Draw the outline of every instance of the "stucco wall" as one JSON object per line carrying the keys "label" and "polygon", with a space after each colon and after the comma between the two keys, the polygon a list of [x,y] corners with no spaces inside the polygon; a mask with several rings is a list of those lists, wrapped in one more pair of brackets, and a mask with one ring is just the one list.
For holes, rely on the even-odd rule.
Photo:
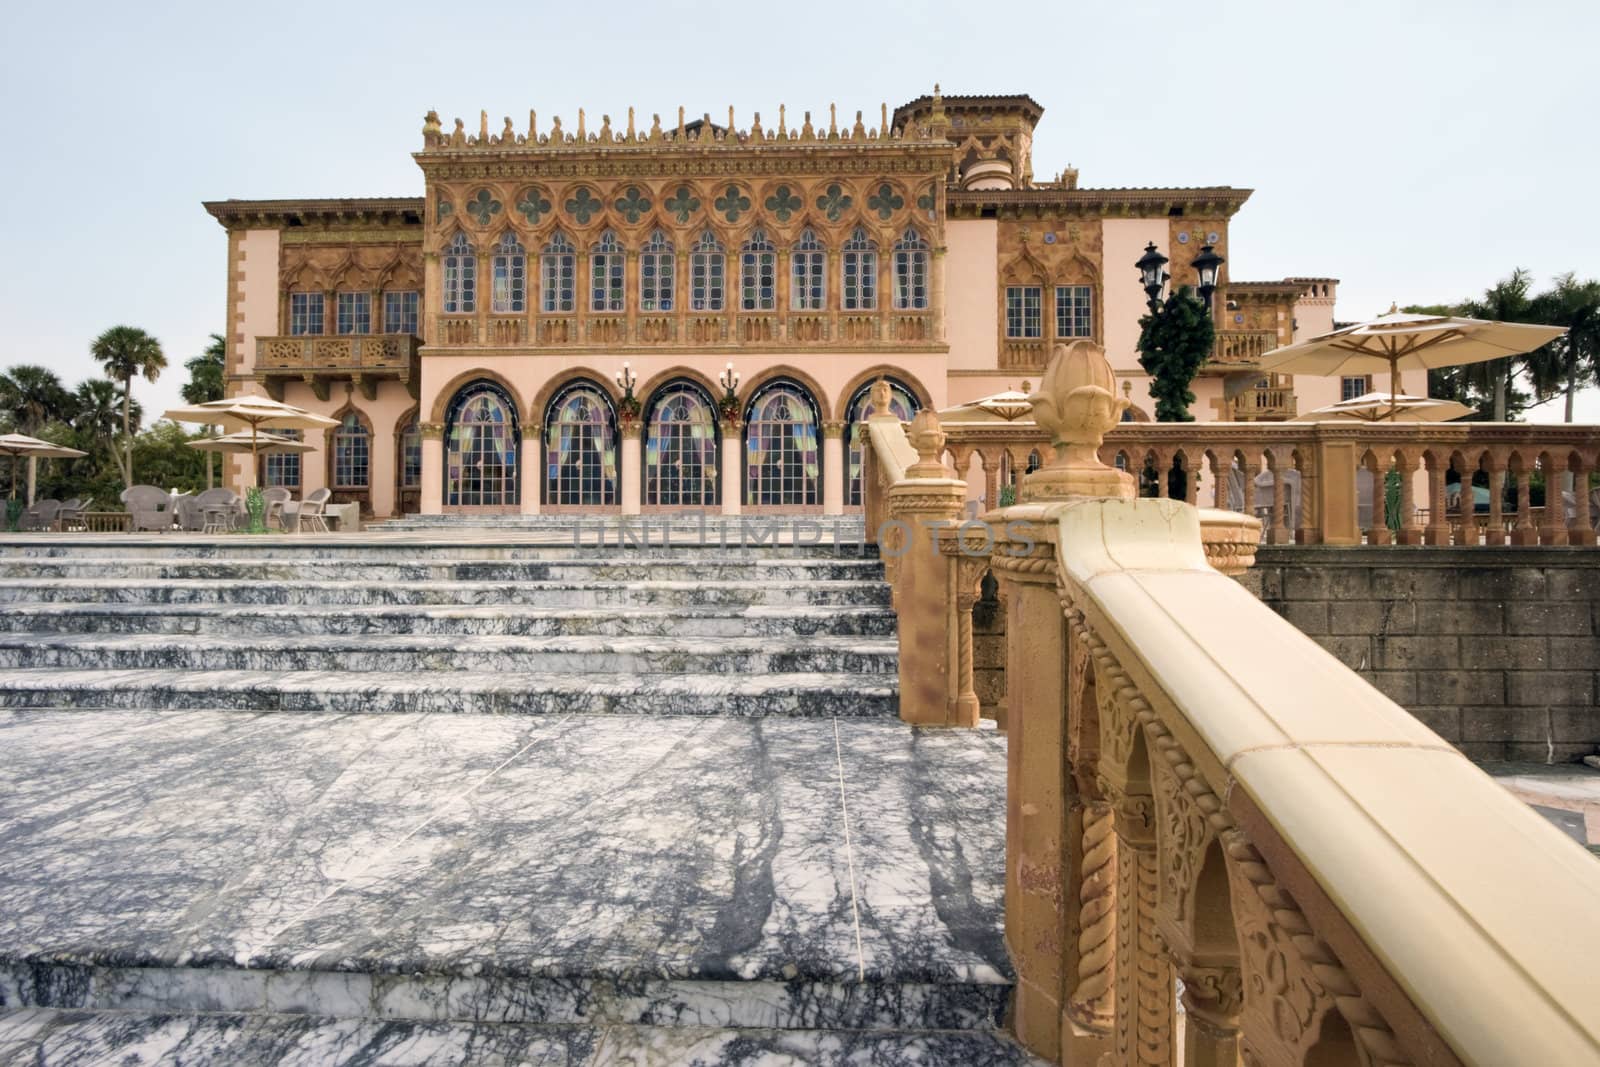
{"label": "stucco wall", "polygon": [[1140,286],[1138,272],[1134,265],[1143,254],[1147,243],[1154,242],[1158,250],[1169,256],[1169,219],[1161,217],[1150,219],[1105,219],[1103,223],[1103,249],[1104,332],[1107,357],[1118,376],[1143,375],[1138,359],[1139,320],[1146,311],[1146,295]]}
{"label": "stucco wall", "polygon": [[[953,369],[990,369],[998,365],[999,312],[996,296],[998,260],[998,221],[989,219],[976,220],[949,220],[946,225],[946,336],[950,346],[949,366]],[[957,402],[986,394],[978,393]]]}
{"label": "stucco wall", "polygon": [[[231,325],[230,358],[226,369],[230,376],[250,375],[254,362],[257,337],[276,335],[279,331],[279,269],[280,235],[277,229],[251,229],[238,234],[236,240],[230,240],[230,276],[233,290],[230,296]],[[225,484],[238,488],[249,462],[247,457],[231,457],[225,469]],[[262,391],[251,380],[236,380],[225,383],[229,395]]]}

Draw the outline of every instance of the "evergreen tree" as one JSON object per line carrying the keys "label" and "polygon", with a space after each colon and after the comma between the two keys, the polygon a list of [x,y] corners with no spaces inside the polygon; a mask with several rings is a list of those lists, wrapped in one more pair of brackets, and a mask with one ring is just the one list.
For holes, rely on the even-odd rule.
{"label": "evergreen tree", "polygon": [[1139,344],[1140,364],[1151,377],[1150,392],[1155,401],[1155,419],[1161,422],[1195,421],[1188,408],[1196,399],[1189,386],[1213,350],[1215,330],[1209,311],[1188,287],[1182,287],[1171,294],[1155,312],[1142,317]]}

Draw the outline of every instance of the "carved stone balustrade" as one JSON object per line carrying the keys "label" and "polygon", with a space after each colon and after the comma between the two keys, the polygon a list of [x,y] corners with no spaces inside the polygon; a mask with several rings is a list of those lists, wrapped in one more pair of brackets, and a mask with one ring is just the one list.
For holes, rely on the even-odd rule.
{"label": "carved stone balustrade", "polygon": [[[1600,1009],[1589,963],[1600,955],[1600,869],[1586,851],[1473,766],[1463,755],[1223,574],[1215,559],[1248,554],[1256,536],[1249,516],[1215,519],[1210,554],[1201,510],[1185,499],[1136,499],[1137,476],[1101,458],[1160,444],[1191,473],[1209,445],[1268,452],[1284,474],[1289,451],[1305,455],[1304,477],[1342,478],[1328,457],[1391,447],[1429,457],[1429,500],[1443,506],[1443,474],[1465,443],[1526,474],[1530,455],[1592,457],[1593,429],[1509,427],[1523,438],[1495,439],[1502,427],[1447,428],[1468,437],[1408,440],[1440,427],[1389,427],[1370,439],[1303,426],[1284,438],[1229,437],[1240,427],[1171,426],[1108,436],[1124,406],[1101,350],[1085,341],[1058,350],[1032,403],[1050,462],[1022,480],[1021,503],[990,514],[982,525],[939,533],[943,570],[925,564],[916,524],[881,526],[901,633],[902,701],[911,676],[917,708],[960,705],[961,639],[951,622],[973,571],[952,562],[984,552],[1006,606],[1008,735],[1005,936],[1018,979],[1012,1022],[1021,1043],[1053,1064],[1134,1067],[1182,1062],[1193,1067],[1600,1064]],[[909,434],[892,415],[867,420],[867,517],[941,514],[952,481],[937,458],[952,440],[923,412]]]}
{"label": "carved stone balustrade", "polygon": [[378,381],[389,379],[400,381],[416,397],[419,380],[419,339],[411,334],[263,336],[257,340],[254,376],[274,398],[281,400],[284,381],[307,381],[321,401],[328,398],[330,381],[354,381],[368,400],[375,399]]}
{"label": "carved stone balustrade", "polygon": [[[1600,498],[1591,476],[1600,464],[1600,427],[1567,424],[1274,422],[1194,423],[1121,423],[1108,432],[1099,450],[1100,460],[1141,476],[1141,495],[1184,499],[1258,517],[1269,543],[1493,545],[1512,544],[1595,545]],[[1030,420],[1008,423],[946,424],[947,443],[961,472],[974,453],[989,467],[1008,454],[1012,470],[1024,470],[1030,451],[1049,456],[1048,434]],[[1532,492],[1536,472],[1541,495],[1554,483],[1562,504],[1551,508]]]}
{"label": "carved stone balustrade", "polygon": [[1231,368],[1257,364],[1266,353],[1279,346],[1280,342],[1277,332],[1273,330],[1232,330],[1224,329],[1216,331],[1209,366],[1226,365]]}

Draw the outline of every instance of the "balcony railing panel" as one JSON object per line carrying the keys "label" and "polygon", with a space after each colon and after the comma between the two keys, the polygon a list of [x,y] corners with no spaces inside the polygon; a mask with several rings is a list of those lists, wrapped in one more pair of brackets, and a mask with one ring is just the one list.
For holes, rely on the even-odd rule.
{"label": "balcony railing panel", "polygon": [[1250,365],[1258,363],[1262,356],[1278,346],[1278,334],[1272,330],[1224,330],[1216,331],[1210,363],[1229,365]]}
{"label": "balcony railing panel", "polygon": [[297,374],[311,372],[408,370],[414,362],[420,342],[415,336],[407,334],[284,336],[258,338],[255,369],[258,373],[279,371]]}

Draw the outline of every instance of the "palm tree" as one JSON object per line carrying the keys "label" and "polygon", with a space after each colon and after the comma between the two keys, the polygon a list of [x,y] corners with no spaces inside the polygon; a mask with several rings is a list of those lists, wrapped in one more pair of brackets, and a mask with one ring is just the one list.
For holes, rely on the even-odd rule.
{"label": "palm tree", "polygon": [[1573,422],[1575,397],[1581,383],[1595,378],[1600,371],[1600,282],[1593,280],[1579,282],[1573,272],[1555,277],[1555,287],[1535,298],[1534,305],[1541,321],[1567,328],[1566,334],[1529,354],[1528,366],[1536,386],[1542,396],[1565,392],[1565,422]]}
{"label": "palm tree", "polygon": [[224,394],[224,370],[226,343],[223,336],[213,333],[205,350],[199,355],[188,360],[185,365],[190,375],[189,381],[182,387],[181,394],[186,403],[197,404],[222,399]]}
{"label": "palm tree", "polygon": [[125,487],[133,486],[131,411],[131,382],[136,375],[153,383],[168,363],[158,341],[140,328],[127,326],[114,326],[100,335],[91,345],[91,355],[103,365],[108,377],[122,383],[124,449],[120,464]]}
{"label": "palm tree", "polygon": [[20,432],[35,436],[48,422],[68,420],[73,413],[74,403],[72,395],[65,389],[57,375],[47,368],[39,365],[19,364],[0,376],[0,408],[9,416],[14,428]]}
{"label": "palm tree", "polygon": [[[122,394],[116,384],[108,379],[90,378],[80,383],[74,395],[76,412],[71,421],[73,429],[97,449],[103,448],[115,458],[114,443],[118,426],[121,422]],[[142,423],[141,405],[135,399],[130,406],[132,425],[136,427]]]}
{"label": "palm tree", "polygon": [[[1481,300],[1469,300],[1462,305],[1460,313],[1475,318],[1508,322],[1539,322],[1538,310],[1531,295],[1532,275],[1527,269],[1517,268],[1507,277],[1488,289]],[[1526,357],[1507,357],[1462,368],[1467,378],[1494,396],[1494,422],[1505,422],[1507,408],[1507,392],[1520,360],[1526,365]]]}

